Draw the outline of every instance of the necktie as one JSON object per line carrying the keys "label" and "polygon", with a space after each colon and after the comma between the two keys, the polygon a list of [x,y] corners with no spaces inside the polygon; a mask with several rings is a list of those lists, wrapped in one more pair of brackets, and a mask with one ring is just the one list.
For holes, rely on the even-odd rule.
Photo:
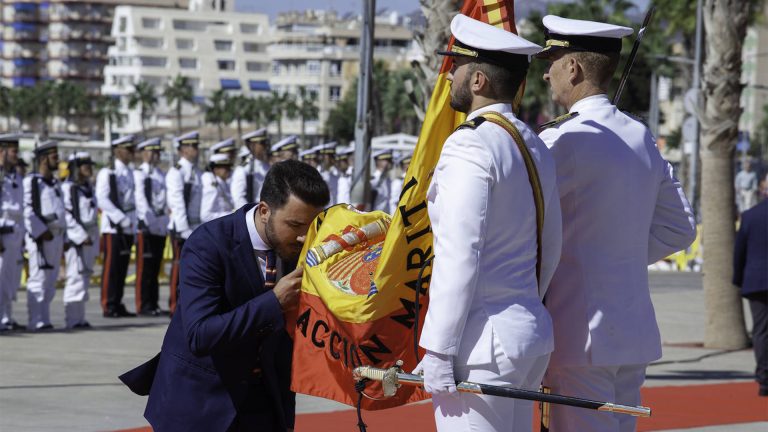
{"label": "necktie", "polygon": [[275,252],[273,250],[269,250],[265,252],[266,261],[265,282],[265,289],[272,289],[276,284],[276,274],[277,276],[276,261],[277,261]]}

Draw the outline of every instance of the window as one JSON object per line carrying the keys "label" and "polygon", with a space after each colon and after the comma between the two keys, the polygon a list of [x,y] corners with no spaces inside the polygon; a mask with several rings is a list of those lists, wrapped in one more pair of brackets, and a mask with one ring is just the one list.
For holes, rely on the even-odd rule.
{"label": "window", "polygon": [[158,18],[148,18],[144,17],[146,18],[142,18],[142,27],[146,29],[158,29],[160,28],[161,20]]}
{"label": "window", "polygon": [[335,102],[339,101],[341,98],[341,87],[339,86],[332,86],[330,87],[329,88],[329,97],[330,101]]}
{"label": "window", "polygon": [[119,30],[117,30],[121,33],[125,33],[127,29],[127,17],[123,16],[122,15],[119,19]]}
{"label": "window", "polygon": [[340,61],[331,61],[330,64],[330,73],[329,71],[330,76],[337,76],[341,75],[342,62]]}
{"label": "window", "polygon": [[281,74],[281,67],[279,62],[273,62],[272,65],[272,74],[276,76]]}
{"label": "window", "polygon": [[167,59],[164,57],[145,56],[141,56],[140,61],[142,66],[151,67],[165,67],[167,63]]}
{"label": "window", "polygon": [[163,48],[164,42],[162,38],[140,37],[135,38],[137,44],[141,47],[148,48]]}
{"label": "window", "polygon": [[201,82],[199,78],[188,78],[188,83],[192,89],[198,89],[200,88]]}
{"label": "window", "polygon": [[216,51],[221,51],[230,52],[232,51],[233,43],[232,41],[222,40],[214,40],[214,46]]}
{"label": "window", "polygon": [[250,61],[246,62],[246,70],[249,72],[263,72],[267,71],[269,67],[269,63],[264,63],[253,61]]}
{"label": "window", "polygon": [[165,78],[157,76],[142,76],[140,79],[141,82],[145,82],[153,86],[158,87],[164,85],[166,80]]}
{"label": "window", "polygon": [[309,60],[311,61],[307,61],[306,68],[307,66],[307,73],[310,75],[319,75],[321,71],[321,65],[320,61],[314,60]]}
{"label": "window", "polygon": [[244,42],[243,44],[244,52],[251,53],[264,52],[266,51],[265,47],[266,46],[261,44],[250,42]]}
{"label": "window", "polygon": [[258,24],[252,23],[241,23],[240,25],[241,33],[248,34],[252,34],[259,33],[260,27]]}
{"label": "window", "polygon": [[176,48],[180,50],[190,50],[194,49],[194,41],[191,39],[176,39]]}
{"label": "window", "polygon": [[183,69],[196,69],[197,67],[197,59],[195,58],[179,58],[179,67]]}
{"label": "window", "polygon": [[202,31],[206,31],[208,23],[204,21],[196,21],[182,20],[174,19],[173,22],[173,28],[176,30]]}
{"label": "window", "polygon": [[218,60],[217,62],[218,66],[218,70],[233,71],[235,70],[235,61],[233,60]]}

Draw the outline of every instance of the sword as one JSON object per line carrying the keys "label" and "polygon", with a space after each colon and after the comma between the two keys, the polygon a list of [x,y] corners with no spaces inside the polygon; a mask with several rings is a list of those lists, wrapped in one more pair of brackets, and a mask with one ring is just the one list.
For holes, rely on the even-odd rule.
{"label": "sword", "polygon": [[625,86],[638,51],[642,39],[655,11],[655,6],[651,6],[646,14],[643,22],[626,63],[616,92],[612,101],[613,105],[618,105]]}
{"label": "sword", "polygon": [[[601,411],[631,415],[637,417],[651,417],[651,409],[643,406],[629,406],[607,402],[603,402],[561,395],[544,393],[536,391],[505,387],[469,382],[457,382],[457,390],[462,392],[495,396],[551,403]],[[376,368],[371,366],[364,366],[356,367],[353,371],[353,378],[358,382],[366,379],[381,382],[385,398],[393,396],[402,385],[423,386],[423,376],[405,373],[401,369],[402,361],[398,360],[395,366],[387,369]]]}

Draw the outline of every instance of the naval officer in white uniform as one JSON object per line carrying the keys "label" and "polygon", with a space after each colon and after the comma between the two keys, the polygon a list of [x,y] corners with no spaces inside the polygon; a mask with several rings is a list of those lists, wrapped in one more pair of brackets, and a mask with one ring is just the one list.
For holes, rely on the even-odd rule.
{"label": "naval officer in white uniform", "polygon": [[[646,364],[661,357],[660,337],[648,288],[647,265],[686,247],[694,240],[696,231],[693,214],[669,163],[663,159],[648,128],[639,121],[621,112],[607,97],[608,86],[618,63],[622,37],[632,34],[632,29],[608,24],[546,16],[543,22],[548,31],[547,47],[538,55],[551,63],[543,77],[550,85],[554,102],[570,112],[540,134],[556,159],[558,185],[563,215],[563,252],[546,299],[554,323],[555,347],[545,381],[554,393],[631,405],[639,404]],[[551,410],[550,431],[635,431],[635,417],[554,405]]]}
{"label": "naval officer in white uniform", "polygon": [[238,209],[246,204],[259,201],[260,194],[262,185],[270,166],[267,162],[270,144],[266,128],[262,128],[242,136],[241,139],[245,145],[240,149],[248,154],[248,158],[243,165],[239,165],[233,170],[230,188],[235,209]]}
{"label": "naval officer in white uniform", "polygon": [[[428,351],[416,371],[423,370],[426,390],[432,393],[438,431],[523,431],[532,428],[533,403],[528,401],[456,392],[455,380],[466,380],[494,385],[538,390],[553,344],[551,319],[541,300],[560,256],[561,224],[554,161],[544,143],[514,114],[511,104],[527,72],[530,55],[539,51],[540,47],[514,34],[458,14],[450,25],[456,40],[450,51],[440,53],[453,56],[453,66],[448,78],[451,82],[451,106],[458,111],[468,113],[468,121],[446,140],[427,193],[428,209],[434,233],[435,254],[427,315],[419,344]],[[521,142],[516,142],[508,129],[492,122],[492,112],[498,113],[496,119],[519,132]],[[538,177],[542,200],[535,200],[533,183]],[[523,159],[529,155],[536,169],[529,173]],[[539,227],[543,230],[541,244],[536,240]],[[543,211],[541,219],[537,218],[537,208]]]}
{"label": "naval officer in white uniform", "polygon": [[235,209],[230,190],[230,185],[229,181],[232,169],[232,162],[227,155],[219,153],[211,156],[209,162],[209,171],[203,173],[201,178],[202,186],[201,219],[203,223],[228,215]]}
{"label": "naval officer in white uniform", "polygon": [[16,167],[20,160],[18,154],[20,134],[5,134],[0,136],[0,182],[0,332],[7,330],[16,330],[24,328],[13,319],[12,306],[16,299],[21,280],[21,273],[23,265],[24,227],[23,199],[24,193],[22,176],[16,172]]}

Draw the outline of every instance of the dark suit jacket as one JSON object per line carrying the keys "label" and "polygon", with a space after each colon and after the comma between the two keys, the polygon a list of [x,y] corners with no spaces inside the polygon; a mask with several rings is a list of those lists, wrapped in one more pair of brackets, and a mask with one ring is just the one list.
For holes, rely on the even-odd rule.
{"label": "dark suit jacket", "polygon": [[742,297],[768,292],[768,199],[763,201],[743,213],[740,228],[737,234],[734,251],[734,266],[733,283],[741,288]]}
{"label": "dark suit jacket", "polygon": [[[254,204],[249,204],[230,215],[208,222],[197,228],[184,245],[181,256],[179,305],[170,323],[159,356],[123,375],[121,379],[135,392],[149,395],[145,416],[156,432],[169,431],[225,431],[237,420],[237,430],[280,431],[293,427],[295,410],[295,395],[289,390],[292,343],[285,330],[282,311],[275,295],[264,289],[264,280],[257,262],[245,222],[245,214]],[[256,367],[262,370],[260,378],[252,372]]]}

